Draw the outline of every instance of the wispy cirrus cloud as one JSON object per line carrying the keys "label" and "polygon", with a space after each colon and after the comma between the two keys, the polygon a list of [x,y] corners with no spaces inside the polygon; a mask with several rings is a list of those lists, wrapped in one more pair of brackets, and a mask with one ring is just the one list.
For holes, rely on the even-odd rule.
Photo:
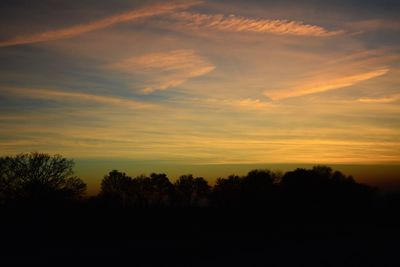
{"label": "wispy cirrus cloud", "polygon": [[144,109],[149,108],[157,106],[153,104],[144,103],[131,99],[117,97],[111,96],[104,96],[78,92],[71,92],[58,90],[44,89],[20,88],[0,88],[0,94],[4,94],[21,97],[33,98],[37,99],[58,100],[64,101],[87,102],[96,103],[100,104],[117,106],[121,106],[136,109]]}
{"label": "wispy cirrus cloud", "polygon": [[331,31],[320,26],[308,24],[306,24],[300,21],[278,20],[262,19],[256,19],[232,15],[227,16],[222,14],[213,14],[213,15],[185,12],[177,12],[172,14],[172,18],[185,25],[186,26],[194,28],[216,30],[226,32],[244,32],[267,33],[282,35],[313,36],[324,37],[337,35],[343,33],[343,30]]}
{"label": "wispy cirrus cloud", "polygon": [[377,97],[373,98],[374,97],[366,98],[359,98],[358,101],[364,103],[390,103],[400,101],[400,94],[394,94],[390,95],[381,97]]}
{"label": "wispy cirrus cloud", "polygon": [[178,2],[170,2],[148,6],[136,9],[123,13],[104,18],[90,23],[82,24],[60,29],[30,35],[20,36],[7,40],[0,41],[0,47],[12,46],[17,45],[34,43],[51,41],[55,40],[71,38],[80,35],[93,31],[109,27],[119,23],[130,22],[149,17],[155,16],[188,8],[200,2],[193,0],[194,1]]}
{"label": "wispy cirrus cloud", "polygon": [[150,93],[159,90],[163,90],[180,85],[188,80],[188,79],[204,75],[215,69],[215,66],[208,62],[194,51],[182,49],[184,50],[176,50],[165,52],[161,52],[151,53],[126,59],[108,66],[111,69],[126,74],[139,74],[146,79],[145,80],[146,87],[142,88],[142,93]]}
{"label": "wispy cirrus cloud", "polygon": [[262,111],[271,110],[277,107],[276,103],[263,101],[264,100],[250,98],[236,99],[223,99],[213,98],[209,98],[205,100],[198,99],[194,102],[200,103],[198,102],[204,102],[214,108],[217,106],[218,108],[226,106],[235,110],[260,111]]}
{"label": "wispy cirrus cloud", "polygon": [[293,97],[297,97],[310,94],[319,93],[332,90],[347,87],[368,80],[384,75],[389,71],[389,68],[385,68],[381,68],[370,71],[347,76],[338,77],[330,79],[320,79],[316,78],[315,80],[306,81],[304,85],[292,87],[287,89],[273,90],[269,90],[263,93],[273,100],[279,100]]}
{"label": "wispy cirrus cloud", "polygon": [[375,19],[369,19],[365,20],[353,21],[349,23],[347,23],[346,27],[355,31],[359,31],[357,32],[360,33],[371,31],[384,30],[388,30],[399,31],[400,29],[400,24],[398,19],[389,19],[377,18]]}

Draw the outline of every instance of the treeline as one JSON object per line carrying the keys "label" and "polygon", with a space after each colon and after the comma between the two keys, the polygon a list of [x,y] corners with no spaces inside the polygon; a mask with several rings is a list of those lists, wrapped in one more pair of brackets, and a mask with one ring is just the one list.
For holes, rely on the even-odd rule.
{"label": "treeline", "polygon": [[327,208],[371,207],[378,196],[377,189],[358,183],[351,177],[345,175],[326,166],[316,166],[311,169],[298,169],[282,174],[266,170],[253,170],[244,176],[232,175],[226,178],[218,178],[214,186],[210,186],[204,178],[187,175],[180,176],[175,182],[171,182],[165,174],[153,173],[149,176],[140,176],[133,178],[128,176],[124,173],[114,170],[104,177],[101,183],[101,190],[99,194],[94,200],[103,205],[119,207],[145,208],[150,207],[208,207],[206,206],[225,208],[251,208],[284,206],[288,207],[312,207],[323,206]]}
{"label": "treeline", "polygon": [[101,180],[101,189],[97,197],[85,198],[86,185],[82,180],[74,175],[73,168],[74,162],[59,155],[52,156],[40,153],[32,153],[0,158],[0,206],[11,206],[27,204],[34,205],[56,205],[62,203],[88,203],[97,207],[125,208],[198,207],[233,208],[257,208],[261,207],[295,209],[314,208],[335,209],[359,209],[370,208],[384,205],[388,206],[398,204],[398,195],[394,194],[388,197],[383,198],[378,189],[356,182],[351,176],[347,176],[326,166],[316,166],[311,169],[298,169],[284,173],[274,172],[267,170],[253,170],[244,176],[231,175],[225,178],[218,178],[212,187],[205,178],[188,175],[180,176],[176,181],[171,182],[166,174],[153,173],[149,176],[142,175],[134,178],[116,170],[112,171]]}
{"label": "treeline", "polygon": [[92,197],[85,196],[86,184],[73,174],[73,161],[58,155],[52,156],[38,152],[7,157],[0,157],[0,203],[1,255],[0,265],[45,265],[44,263],[72,265],[78,263],[117,265],[160,266],[172,261],[172,266],[209,266],[213,264],[217,266],[298,266],[300,259],[307,259],[307,266],[324,266],[335,261],[331,266],[395,266],[383,264],[382,258],[389,262],[398,262],[397,246],[400,239],[399,194],[384,195],[375,188],[356,182],[351,176],[347,176],[326,166],[316,166],[310,169],[298,169],[284,173],[274,172],[267,170],[253,170],[243,176],[233,175],[218,179],[212,186],[203,178],[185,174],[172,182],[165,174],[154,174],[131,177],[115,169],[103,177],[99,194]]}

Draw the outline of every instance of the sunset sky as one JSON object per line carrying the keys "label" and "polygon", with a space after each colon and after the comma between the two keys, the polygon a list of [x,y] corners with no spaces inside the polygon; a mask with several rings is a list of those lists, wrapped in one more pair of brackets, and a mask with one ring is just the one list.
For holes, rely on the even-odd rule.
{"label": "sunset sky", "polygon": [[[0,1],[0,155],[11,155],[23,152],[39,151],[74,158],[86,179],[95,179],[89,174],[113,168],[103,162],[128,162],[136,168],[133,174],[148,170],[142,166],[165,166],[172,164],[198,166],[254,164],[312,164],[383,165],[400,166],[400,2],[380,0],[326,1],[278,1],[232,0],[186,1],[84,0],[80,1],[54,0],[31,1],[25,0]],[[183,167],[174,171],[178,173],[188,171]]]}

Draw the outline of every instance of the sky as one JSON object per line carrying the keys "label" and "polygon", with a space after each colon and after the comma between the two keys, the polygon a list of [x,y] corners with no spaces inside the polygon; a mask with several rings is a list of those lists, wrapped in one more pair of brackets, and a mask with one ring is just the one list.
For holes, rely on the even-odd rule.
{"label": "sky", "polygon": [[228,166],[274,164],[340,164],[348,166],[400,166],[400,18],[400,2],[387,0],[291,1],[219,0],[207,1],[63,0],[1,0],[0,5],[0,156],[35,151],[58,154],[75,159],[87,180],[98,182],[91,174],[113,168],[103,162],[130,162],[137,173],[148,171],[144,166],[180,166],[176,171],[187,171],[183,166]]}

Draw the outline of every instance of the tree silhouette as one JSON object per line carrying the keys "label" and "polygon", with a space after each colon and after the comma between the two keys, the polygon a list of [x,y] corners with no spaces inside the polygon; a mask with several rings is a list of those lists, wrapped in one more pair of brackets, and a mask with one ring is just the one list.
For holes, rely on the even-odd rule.
{"label": "tree silhouette", "polygon": [[110,201],[118,202],[125,206],[130,202],[130,198],[132,194],[131,190],[132,184],[132,178],[123,173],[116,170],[112,170],[109,174],[105,176],[101,182],[101,188],[100,195],[106,198]]}
{"label": "tree silhouette", "polygon": [[4,157],[0,158],[0,197],[3,203],[9,201],[29,201],[31,204],[37,201],[52,200],[75,200],[81,198],[84,194],[86,189],[86,185],[82,180],[75,176],[73,170],[74,162],[59,155],[51,156],[47,154],[33,152],[28,154],[20,154],[13,157]]}
{"label": "tree silhouette", "polygon": [[243,205],[242,199],[243,195],[242,178],[236,175],[231,175],[227,178],[218,178],[212,192],[212,202],[214,206],[220,207],[224,207],[228,208],[239,207]]}
{"label": "tree silhouette", "polygon": [[273,195],[273,191],[275,188],[275,184],[278,179],[278,175],[268,170],[251,170],[243,179],[242,183],[244,196],[243,197],[247,205],[255,206],[264,205],[268,204],[268,200],[272,200]]}
{"label": "tree silhouette", "polygon": [[[311,169],[298,169],[287,172],[282,176],[268,170],[253,170],[243,177],[232,175],[226,178],[218,178],[215,185],[211,188],[203,177],[194,178],[191,174],[181,176],[172,184],[165,173],[153,173],[149,176],[142,175],[133,179],[122,172],[114,170],[105,175],[101,182],[101,190],[98,198],[103,205],[130,207],[171,207],[176,205],[183,207],[209,206],[225,208],[258,208],[273,207],[281,210],[292,207],[296,209],[308,208],[329,209],[341,209],[356,210],[376,204],[378,195],[376,189],[356,182],[351,176],[347,176],[326,166],[315,166]],[[73,161],[58,155],[51,156],[47,154],[38,153],[18,154],[13,157],[0,157],[0,204],[13,203],[54,203],[61,201],[82,199],[87,186],[73,172]]]}
{"label": "tree silhouette", "polygon": [[183,175],[177,180],[174,184],[178,205],[186,207],[193,206],[201,206],[207,204],[207,199],[209,195],[210,191],[210,187],[205,179],[201,177],[194,178],[191,174],[187,175]]}
{"label": "tree silhouette", "polygon": [[101,183],[101,189],[100,196],[108,202],[115,204],[121,204],[126,207],[128,206],[141,207],[149,207],[151,206],[156,207],[167,206],[171,204],[174,190],[173,186],[166,175],[167,174],[159,174],[153,173],[148,177],[142,175],[133,179],[124,173],[114,170],[104,177]]}
{"label": "tree silhouette", "polygon": [[166,174],[160,174],[152,173],[150,176],[151,194],[150,205],[158,207],[163,206],[167,206],[171,204],[173,192],[174,192],[174,188],[172,184],[169,180]]}
{"label": "tree silhouette", "polygon": [[227,178],[218,178],[212,192],[212,204],[221,207],[227,207],[231,208],[236,207],[258,207],[264,205],[270,205],[276,196],[277,182],[281,176],[268,170],[252,170],[245,176],[241,177],[234,175],[232,175]]}
{"label": "tree silhouette", "polygon": [[[50,156],[46,154],[32,153],[0,158],[0,223],[4,247],[13,247],[22,243],[33,244],[41,250],[49,244],[77,246],[82,239],[85,244],[119,244],[126,246],[132,243],[135,250],[140,242],[145,241],[146,248],[138,251],[148,262],[148,256],[163,255],[170,252],[169,243],[175,250],[175,239],[191,246],[197,246],[199,240],[205,244],[218,241],[217,247],[238,246],[234,238],[253,242],[258,247],[266,238],[268,245],[274,246],[277,240],[294,241],[298,244],[304,240],[319,241],[321,237],[332,245],[335,257],[339,255],[334,249],[349,237],[352,242],[360,236],[360,248],[365,249],[364,241],[379,239],[379,247],[386,236],[390,238],[389,247],[393,248],[400,234],[398,215],[400,203],[400,193],[395,193],[378,198],[374,188],[358,183],[351,177],[325,166],[316,166],[310,169],[298,169],[286,172],[283,176],[268,170],[252,170],[244,176],[233,175],[218,179],[212,188],[204,178],[191,175],[182,175],[172,184],[166,174],[141,175],[134,178],[114,169],[102,178],[100,195],[90,198],[82,198],[86,185],[72,173],[73,162],[58,155]],[[309,252],[310,248],[295,245],[293,250],[296,255]],[[279,262],[288,251],[279,249]],[[155,244],[161,251],[149,249],[147,244]],[[75,200],[72,205],[63,205],[71,199]],[[32,203],[39,206],[31,206],[26,203]],[[337,234],[339,242],[334,242]],[[33,250],[30,245],[28,255]],[[11,254],[14,261],[16,254]],[[193,249],[189,247],[186,252]]]}
{"label": "tree silhouette", "polygon": [[336,208],[340,209],[349,208],[360,205],[369,205],[376,195],[376,190],[368,186],[357,183],[351,176],[346,176],[338,171],[333,172],[331,168],[326,166],[315,166],[311,169],[296,169],[295,171],[287,172],[282,178],[280,185],[283,192],[284,198],[294,206]]}
{"label": "tree silhouette", "polygon": [[140,175],[132,180],[132,191],[131,191],[134,196],[133,201],[134,201],[133,205],[137,207],[142,207],[140,208],[148,207],[151,205],[151,201],[153,193],[152,182],[150,178],[144,175]]}

